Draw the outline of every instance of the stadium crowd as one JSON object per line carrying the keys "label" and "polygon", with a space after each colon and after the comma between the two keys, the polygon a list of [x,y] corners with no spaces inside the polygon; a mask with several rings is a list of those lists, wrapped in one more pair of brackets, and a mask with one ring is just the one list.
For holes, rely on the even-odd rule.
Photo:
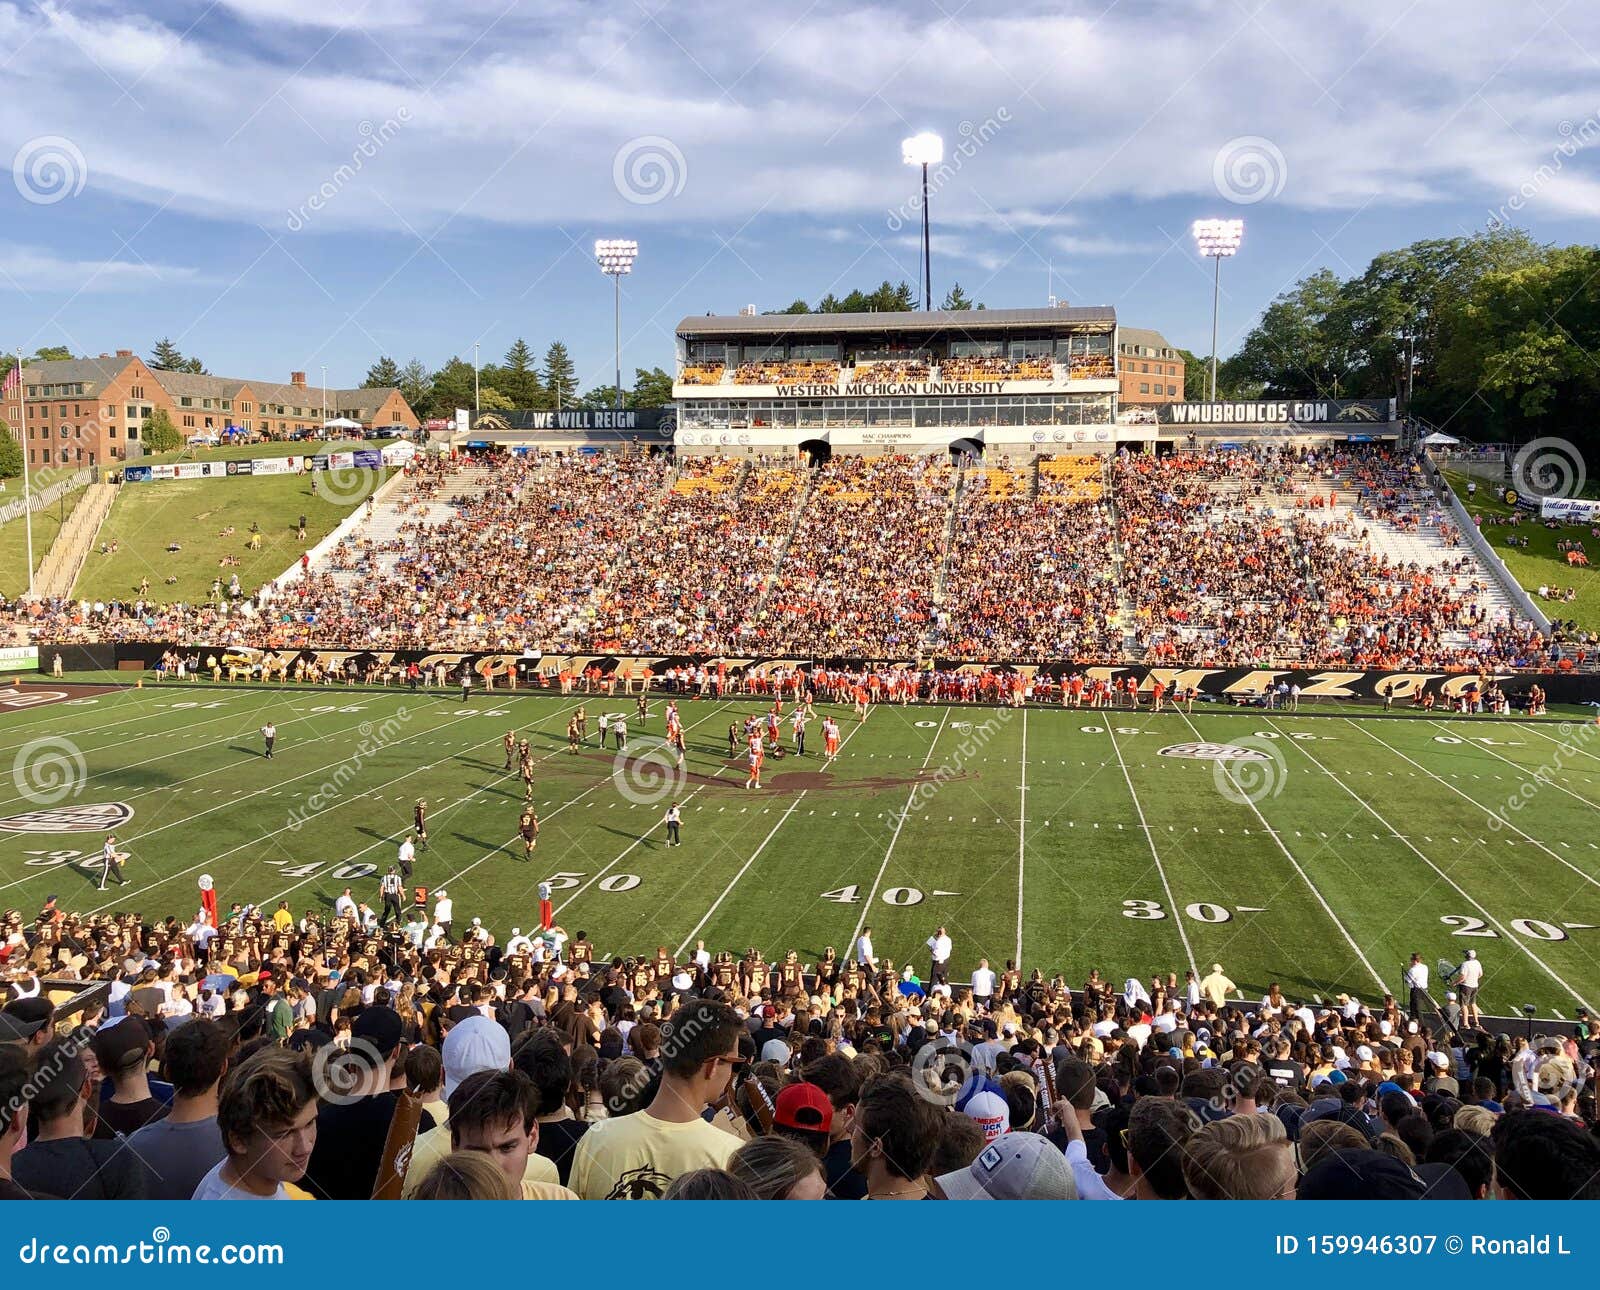
{"label": "stadium crowd", "polygon": [[[1442,670],[1566,670],[1592,662],[1593,636],[1559,623],[1548,636],[1491,608],[1485,573],[1407,464],[1378,449],[1287,453],[1274,450],[1118,456],[1090,481],[1071,456],[1016,470],[968,465],[959,473],[945,455],[842,457],[807,471],[795,464],[598,454],[539,459],[507,455],[416,458],[395,500],[315,562],[252,597],[230,586],[205,603],[158,604],[145,589],[130,600],[0,602],[0,622],[41,643],[159,641],[224,647],[425,648],[785,654],[909,658],[933,652],[978,660],[1052,658],[1204,665],[1251,664]],[[1411,542],[1418,532],[1434,535],[1409,562],[1373,535]]]}
{"label": "stadium crowd", "polygon": [[705,951],[679,962],[664,948],[603,958],[585,935],[552,926],[497,946],[476,918],[420,949],[409,929],[385,933],[347,893],[336,921],[235,905],[226,917],[146,925],[137,914],[73,916],[50,904],[31,922],[9,910],[0,947],[0,1198],[847,1199],[1600,1199],[1593,1079],[1597,1037],[1586,1011],[1558,1038],[1483,1030],[1475,1002],[1484,967],[1471,958],[1430,994],[1424,980],[1408,1000],[1295,1002],[1274,982],[1247,995],[1220,966],[1112,983],[1094,971],[1081,986],[981,960],[964,982],[948,979],[949,942],[927,981],[873,952],[870,929],[843,959],[830,950],[816,963]]}

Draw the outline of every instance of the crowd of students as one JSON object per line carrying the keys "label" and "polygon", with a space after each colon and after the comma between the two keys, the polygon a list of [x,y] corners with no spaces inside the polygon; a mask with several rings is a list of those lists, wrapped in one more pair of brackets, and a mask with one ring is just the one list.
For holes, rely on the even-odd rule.
{"label": "crowd of students", "polygon": [[[807,476],[797,465],[688,459],[675,471],[691,482],[709,468],[738,486],[667,488],[676,468],[665,458],[626,454],[418,459],[386,524],[356,531],[272,595],[166,606],[149,599],[0,604],[0,615],[41,643],[156,641],[256,647],[531,649],[541,652],[760,653],[908,658],[932,652],[987,661],[1071,658],[1137,662],[1504,670],[1582,666],[1593,648],[1565,626],[1547,636],[1490,609],[1483,569],[1420,493],[1414,468],[1380,450],[1297,453],[1272,451],[1118,455],[1107,468],[1108,492],[1042,468],[1027,488],[996,490],[992,470],[958,473],[945,456],[838,457]],[[1437,534],[1432,563],[1402,563],[1372,538],[1409,524]]]}
{"label": "crowd of students", "polygon": [[[1220,966],[1112,983],[1093,972],[1081,986],[984,960],[952,984],[944,962],[926,982],[861,944],[813,964],[730,953],[599,958],[587,937],[553,928],[497,947],[476,919],[464,940],[418,952],[405,938],[382,939],[352,916],[333,926],[236,908],[212,933],[126,918],[66,916],[50,906],[32,924],[7,914],[0,975],[0,1198],[975,1199],[1600,1198],[1593,1020],[1583,1009],[1560,1036],[1490,1034],[1476,1010],[1482,965],[1464,963],[1440,1001],[1414,981],[1411,999],[1294,1001],[1275,982],[1249,997]],[[39,974],[107,986],[105,993],[58,1016]]]}

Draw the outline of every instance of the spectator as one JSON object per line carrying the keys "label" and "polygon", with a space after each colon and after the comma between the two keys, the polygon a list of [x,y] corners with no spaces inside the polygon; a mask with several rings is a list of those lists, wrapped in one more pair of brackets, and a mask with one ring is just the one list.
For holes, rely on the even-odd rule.
{"label": "spectator", "polygon": [[777,1133],[753,1139],[738,1148],[730,1158],[727,1167],[728,1172],[747,1183],[758,1200],[824,1200],[826,1187],[819,1153],[806,1143]]}
{"label": "spectator", "polygon": [[939,1143],[939,1110],[919,1092],[905,1074],[882,1075],[864,1087],[857,1107],[852,1136],[852,1166],[866,1178],[869,1199],[922,1199],[928,1195],[927,1170]]}
{"label": "spectator", "polygon": [[151,1185],[147,1170],[123,1140],[93,1140],[86,1130],[85,1104],[93,1088],[80,1048],[80,1036],[50,1042],[40,1048],[26,1094],[32,1137],[27,1147],[13,1154],[10,1177],[27,1192],[65,1199],[146,1199]]}
{"label": "spectator", "polygon": [[218,1125],[227,1155],[203,1177],[192,1198],[198,1200],[311,1200],[310,1194],[295,1185],[306,1173],[318,1134],[318,1098],[309,1055],[268,1047],[242,1060],[224,1079],[218,1106]]}
{"label": "spectator", "polygon": [[163,1069],[175,1092],[170,1112],[132,1133],[128,1145],[153,1172],[150,1199],[177,1200],[191,1199],[205,1175],[227,1155],[218,1121],[219,1089],[228,1067],[228,1039],[222,1027],[212,1020],[197,1017],[171,1033],[164,1044]]}
{"label": "spectator", "polygon": [[1525,1110],[1506,1113],[1495,1125],[1491,1136],[1499,1198],[1504,1199],[1547,1200],[1600,1200],[1600,1144],[1594,1135],[1575,1123],[1549,1112]]}
{"label": "spectator", "polygon": [[465,1150],[451,1153],[435,1163],[407,1195],[408,1200],[513,1200],[519,1197],[507,1175],[482,1151]]}
{"label": "spectator", "polygon": [[745,1061],[738,1044],[745,1027],[731,1007],[701,999],[677,1010],[663,1028],[661,1085],[647,1108],[629,1115],[614,1116],[591,1128],[578,1143],[571,1176],[576,1191],[586,1199],[660,1199],[674,1178],[697,1167],[723,1168],[739,1144],[735,1137],[699,1118],[702,1109],[722,1098],[734,1070]]}
{"label": "spectator", "polygon": [[1191,1197],[1203,1200],[1277,1200],[1294,1198],[1297,1171],[1285,1128],[1277,1117],[1257,1114],[1234,1114],[1204,1125],[1188,1139],[1183,1155],[1182,1172]]}
{"label": "spectator", "polygon": [[519,1071],[479,1071],[469,1076],[456,1087],[449,1099],[449,1131],[452,1151],[484,1151],[505,1176],[508,1183],[524,1200],[577,1199],[575,1193],[556,1183],[530,1181],[525,1175],[539,1135],[537,1116],[538,1093],[532,1082]]}

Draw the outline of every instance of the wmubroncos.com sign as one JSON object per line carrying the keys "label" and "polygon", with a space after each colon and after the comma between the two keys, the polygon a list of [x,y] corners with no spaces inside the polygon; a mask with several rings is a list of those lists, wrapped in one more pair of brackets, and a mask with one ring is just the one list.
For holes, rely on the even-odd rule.
{"label": "wmubroncos.com sign", "polygon": [[[951,672],[992,670],[1057,681],[1076,673],[1088,679],[1124,680],[1132,675],[1146,692],[1158,678],[1170,691],[1189,688],[1221,700],[1249,699],[1281,684],[1300,686],[1302,698],[1382,700],[1386,695],[1399,704],[1428,691],[1440,697],[1456,696],[1479,684],[1476,673],[1431,671],[1368,671],[1327,668],[1160,667],[1079,661],[999,664],[944,658],[926,659],[771,656],[565,655],[505,652],[321,649],[268,651],[260,649],[189,644],[127,643],[114,646],[117,664],[153,665],[170,648],[184,655],[259,674],[265,662],[270,675],[292,674],[296,661],[344,669],[352,659],[361,677],[373,666],[402,670],[412,662],[429,671],[442,664],[453,678],[464,664],[479,678],[494,677],[498,685],[514,672],[519,686],[537,687],[564,672],[577,676],[597,667],[602,675],[618,674],[636,681],[677,668],[703,665],[735,677],[764,669],[843,670],[913,668]],[[1582,703],[1600,699],[1600,677],[1576,674],[1496,672],[1488,677],[1512,697],[1523,695],[1534,682],[1544,688],[1551,702]]]}
{"label": "wmubroncos.com sign", "polygon": [[1395,421],[1395,404],[1393,399],[1291,400],[1278,400],[1180,403],[1160,405],[1157,410],[1158,423],[1195,426],[1279,424],[1373,426]]}

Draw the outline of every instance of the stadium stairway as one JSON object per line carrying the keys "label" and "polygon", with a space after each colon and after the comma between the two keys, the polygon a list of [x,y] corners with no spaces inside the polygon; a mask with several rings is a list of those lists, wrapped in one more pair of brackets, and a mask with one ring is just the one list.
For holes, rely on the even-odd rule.
{"label": "stadium stairway", "polygon": [[782,570],[791,543],[803,519],[813,491],[818,473],[817,467],[803,471],[803,483],[796,491],[796,500],[789,524],[776,551],[773,565],[751,617],[758,621],[766,608],[772,591]]}
{"label": "stadium stairway", "polygon": [[98,533],[110,511],[116,495],[116,487],[101,481],[87,486],[73,511],[59,531],[41,565],[35,580],[35,589],[40,598],[68,597],[93,547]]}

